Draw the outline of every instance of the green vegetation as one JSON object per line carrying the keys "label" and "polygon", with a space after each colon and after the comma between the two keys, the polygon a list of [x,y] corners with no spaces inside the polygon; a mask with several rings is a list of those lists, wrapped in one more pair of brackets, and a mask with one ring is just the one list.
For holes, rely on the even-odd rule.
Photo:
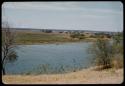
{"label": "green vegetation", "polygon": [[[17,32],[15,42],[16,40],[16,44],[33,44],[38,43],[36,44],[41,43],[56,43],[60,42],[58,43],[63,42],[73,42],[82,41],[80,40],[73,39],[72,36],[71,38],[69,34],[57,33],[50,33],[46,32],[48,33],[44,32],[46,33],[42,32]],[[77,37],[80,39],[81,39],[85,38],[82,36]]]}
{"label": "green vegetation", "polygon": [[123,35],[121,35],[118,33],[117,35],[116,33],[113,37],[113,38],[112,42],[108,40],[103,40],[105,39],[100,38],[93,44],[91,48],[90,47],[91,52],[95,58],[94,57],[94,61],[95,65],[100,66],[101,66],[101,69],[105,69],[115,67],[115,68],[119,68],[123,67]]}
{"label": "green vegetation", "polygon": [[112,50],[112,45],[110,45],[109,41],[100,39],[98,39],[94,44],[92,48],[92,52],[94,57],[95,57],[94,60],[96,62],[94,62],[97,66],[101,66],[100,65],[104,67],[104,68],[108,68],[111,67],[111,61],[113,53]]}
{"label": "green vegetation", "polygon": [[46,33],[31,32],[30,33],[26,32],[18,32],[16,38],[16,43],[19,44],[26,44],[41,43],[49,43],[58,42],[62,42],[73,41],[71,40],[65,37],[67,36],[60,34]]}
{"label": "green vegetation", "polygon": [[84,39],[85,38],[84,34],[77,33],[73,33],[69,36],[72,38]]}
{"label": "green vegetation", "polygon": [[114,54],[113,52],[114,56],[114,59],[112,61],[112,66],[116,68],[122,68],[123,66],[123,33],[117,33],[117,34],[113,36],[113,46]]}
{"label": "green vegetation", "polygon": [[113,35],[102,33],[95,33],[95,35],[92,35],[89,37],[94,38],[109,38],[109,40],[112,36]]}
{"label": "green vegetation", "polygon": [[65,65],[65,66],[61,64],[57,64],[60,66],[53,68],[55,67],[53,67],[49,64],[44,64],[38,65],[38,66],[33,68],[32,70],[21,73],[21,74],[26,75],[30,75],[34,74],[32,75],[45,74],[58,74],[62,73],[75,72],[81,70],[82,68],[77,67],[76,63],[75,65],[76,61],[74,58],[73,61],[74,63],[75,61],[74,66],[70,66],[66,65],[68,66]]}
{"label": "green vegetation", "polygon": [[[97,40],[98,37],[99,39],[100,35],[91,35],[89,36],[84,34],[76,33],[68,33],[70,34],[64,33],[51,33],[51,31],[37,32],[27,32],[21,31],[23,32],[17,32],[15,40],[16,42],[16,44],[34,44],[49,43],[58,43],[62,42],[60,43],[65,42],[71,42],[86,41],[93,41]],[[106,37],[109,39],[112,39],[110,38]],[[104,36],[103,34],[102,36]]]}

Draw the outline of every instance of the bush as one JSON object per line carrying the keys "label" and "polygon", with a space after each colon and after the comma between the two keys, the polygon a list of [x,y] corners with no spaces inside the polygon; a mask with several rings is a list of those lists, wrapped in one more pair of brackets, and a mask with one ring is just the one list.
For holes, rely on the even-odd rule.
{"label": "bush", "polygon": [[94,62],[96,66],[102,66],[105,68],[103,69],[111,67],[112,51],[112,47],[108,41],[106,40],[98,39],[94,44],[91,50],[91,51],[93,54],[95,58],[94,57]]}
{"label": "bush", "polygon": [[89,36],[92,38],[96,38],[97,37],[93,35]]}
{"label": "bush", "polygon": [[113,38],[113,47],[114,53],[113,51],[114,58],[112,60],[112,66],[115,68],[122,68],[123,66],[123,33],[118,33],[114,35]]}
{"label": "bush", "polygon": [[90,50],[94,57],[94,64],[97,66],[101,66],[101,69],[105,69],[113,67],[116,68],[122,68],[123,66],[123,42],[122,38],[123,39],[120,35],[116,34],[113,38],[113,42],[99,38],[92,46],[90,49]]}
{"label": "bush", "polygon": [[84,34],[74,33],[73,33],[69,36],[72,38],[84,39]]}
{"label": "bush", "polygon": [[123,68],[123,55],[119,54],[115,55],[115,56],[112,60],[112,67],[117,68],[115,69],[122,68]]}

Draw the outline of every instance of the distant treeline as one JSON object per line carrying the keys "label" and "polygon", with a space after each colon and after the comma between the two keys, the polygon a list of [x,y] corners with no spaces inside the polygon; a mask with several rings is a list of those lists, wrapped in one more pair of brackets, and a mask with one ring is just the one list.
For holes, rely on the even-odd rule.
{"label": "distant treeline", "polygon": [[86,30],[73,30],[59,29],[42,29],[28,28],[12,28],[10,29],[14,29],[18,31],[33,31],[38,32],[36,31],[41,32],[77,32],[81,33],[82,32],[83,33],[84,32],[97,33],[103,33],[114,34],[118,32],[108,31],[100,31]]}

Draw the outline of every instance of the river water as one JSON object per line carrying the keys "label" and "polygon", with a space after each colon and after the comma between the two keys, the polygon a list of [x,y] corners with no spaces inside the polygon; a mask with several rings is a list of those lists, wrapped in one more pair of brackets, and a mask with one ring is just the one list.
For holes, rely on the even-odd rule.
{"label": "river water", "polygon": [[50,74],[55,73],[59,73],[70,72],[80,70],[87,67],[91,66],[91,61],[92,55],[89,54],[87,50],[91,44],[92,43],[86,42],[77,42],[75,43],[67,43],[55,44],[51,44],[33,45],[19,45],[16,51],[18,56],[17,60],[16,61],[12,63],[8,63],[6,66],[6,70],[7,74],[42,74],[46,73]]}

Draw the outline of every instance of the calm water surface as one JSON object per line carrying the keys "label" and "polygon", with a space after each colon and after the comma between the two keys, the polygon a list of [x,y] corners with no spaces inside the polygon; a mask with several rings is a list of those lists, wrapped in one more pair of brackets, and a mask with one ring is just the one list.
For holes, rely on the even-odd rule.
{"label": "calm water surface", "polygon": [[6,70],[8,74],[23,74],[28,72],[37,73],[58,73],[63,71],[68,72],[72,71],[76,69],[78,70],[89,67],[91,62],[90,59],[92,58],[90,54],[87,53],[87,50],[91,43],[84,42],[80,42],[78,43],[65,43],[57,45],[58,44],[52,44],[34,45],[19,45],[19,48],[16,50],[18,57],[17,61],[13,62],[15,63],[8,63],[6,66]]}

